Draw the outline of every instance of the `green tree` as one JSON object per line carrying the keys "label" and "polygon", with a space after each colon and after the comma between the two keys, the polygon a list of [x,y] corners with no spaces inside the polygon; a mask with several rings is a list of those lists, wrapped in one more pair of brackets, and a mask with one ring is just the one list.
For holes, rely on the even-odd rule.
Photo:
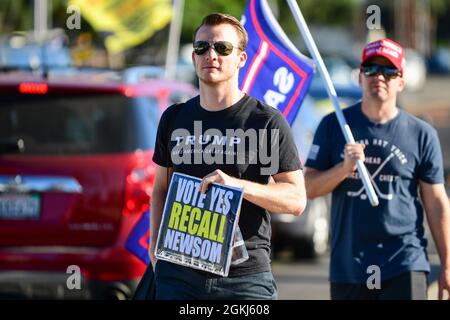
{"label": "green tree", "polygon": [[442,14],[447,11],[450,7],[450,0],[430,0],[431,9],[434,14],[438,15]]}
{"label": "green tree", "polygon": [[[240,18],[245,8],[246,1],[240,0],[216,0],[212,1],[200,0],[186,0],[183,22],[182,38],[182,42],[190,42],[192,39],[192,35],[196,27],[200,24],[202,17],[212,12],[221,12],[230,14],[236,17]],[[336,25],[349,23],[352,19],[353,9],[358,0],[321,0],[320,2],[316,0],[303,0],[298,1],[303,14],[308,23],[320,23]],[[270,6],[275,8],[274,13],[286,33],[298,33],[298,30],[287,3],[285,0],[268,0]],[[437,0],[441,2],[447,0]]]}
{"label": "green tree", "polygon": [[31,9],[29,0],[4,0],[0,2],[0,33],[7,33],[11,32],[15,30],[28,30],[32,28],[33,22],[33,17]]}
{"label": "green tree", "polygon": [[[351,23],[354,12],[356,9],[358,0],[323,0],[319,1],[315,0],[303,0],[299,1],[297,0],[301,11],[308,25],[321,24],[335,26],[343,26],[348,25]],[[286,0],[277,0],[279,8],[279,17],[277,17],[283,30],[289,35],[298,35],[299,31]]]}
{"label": "green tree", "polygon": [[245,7],[245,1],[239,0],[213,0],[215,1],[207,0],[185,0],[185,7],[183,21],[182,34],[181,36],[182,42],[192,42],[192,36],[196,28],[201,22],[202,18],[208,14],[214,12],[220,12],[230,14],[238,18],[240,18]]}
{"label": "green tree", "polygon": [[[33,14],[34,6],[33,7],[34,0],[0,0],[0,33],[9,33],[13,31],[27,31],[33,29],[33,20],[34,18]],[[49,4],[49,15],[55,23],[62,25],[62,21],[65,26],[65,19],[64,21],[55,20],[55,14],[59,12],[66,12],[68,0],[47,0]]]}

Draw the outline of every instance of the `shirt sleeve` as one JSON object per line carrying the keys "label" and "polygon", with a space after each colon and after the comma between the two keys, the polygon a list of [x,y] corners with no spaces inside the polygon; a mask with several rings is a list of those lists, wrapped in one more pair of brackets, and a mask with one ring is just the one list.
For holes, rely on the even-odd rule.
{"label": "shirt sleeve", "polygon": [[331,128],[331,117],[334,114],[326,116],[322,119],[315,133],[313,141],[309,151],[305,166],[315,169],[323,171],[328,169],[333,166],[332,161],[332,157],[330,144],[332,139],[328,132]]}
{"label": "shirt sleeve", "polygon": [[271,150],[271,165],[273,170],[273,174],[297,170],[302,169],[302,166],[297,148],[294,141],[291,130],[284,116],[278,111],[269,122],[267,127],[268,131],[267,134],[270,138]]}
{"label": "shirt sleeve", "polygon": [[418,178],[423,181],[427,183],[433,184],[437,184],[444,183],[443,162],[442,154],[439,139],[436,130],[431,128],[425,132],[424,140],[422,138],[422,150],[420,159],[420,163],[418,169]]}
{"label": "shirt sleeve", "polygon": [[163,167],[172,167],[173,165],[171,160],[169,148],[170,136],[170,127],[169,123],[170,113],[173,112],[173,107],[170,107],[164,111],[160,119],[157,132],[154,153],[152,158],[153,162]]}

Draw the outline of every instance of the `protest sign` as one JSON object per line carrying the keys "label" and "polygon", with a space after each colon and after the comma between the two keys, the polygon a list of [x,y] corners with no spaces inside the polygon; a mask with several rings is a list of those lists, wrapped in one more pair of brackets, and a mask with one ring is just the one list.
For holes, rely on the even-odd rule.
{"label": "protest sign", "polygon": [[156,258],[223,276],[228,276],[232,253],[234,236],[236,231],[243,194],[242,189],[216,184],[212,184],[204,195],[199,192],[199,186],[202,179],[174,172],[169,188],[165,204],[155,252]]}

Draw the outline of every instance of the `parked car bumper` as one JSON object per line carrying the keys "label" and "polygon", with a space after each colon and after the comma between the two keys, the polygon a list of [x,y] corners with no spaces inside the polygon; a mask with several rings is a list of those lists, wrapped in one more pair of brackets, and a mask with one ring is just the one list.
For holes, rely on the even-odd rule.
{"label": "parked car bumper", "polygon": [[[146,265],[125,249],[113,248],[107,248],[95,249],[91,248],[37,247],[2,247],[0,251],[0,297],[26,299],[127,299],[131,297],[145,269]],[[74,277],[79,276],[80,289],[73,288]],[[74,266],[81,271],[76,275],[70,266]]]}

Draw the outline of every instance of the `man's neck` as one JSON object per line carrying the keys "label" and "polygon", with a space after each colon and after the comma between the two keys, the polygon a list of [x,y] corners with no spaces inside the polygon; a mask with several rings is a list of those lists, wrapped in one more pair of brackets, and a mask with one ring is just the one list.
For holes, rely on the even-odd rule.
{"label": "man's neck", "polygon": [[362,112],[372,121],[376,123],[381,123],[379,124],[385,123],[391,120],[396,117],[398,113],[398,109],[396,106],[396,101],[388,101],[384,102],[380,101],[366,100],[363,99],[362,104]]}
{"label": "man's neck", "polygon": [[201,83],[200,86],[200,103],[201,107],[209,111],[219,111],[230,107],[239,101],[244,96],[243,92],[239,90],[237,85],[232,86],[227,83],[220,84],[216,84],[213,86],[207,84]]}

